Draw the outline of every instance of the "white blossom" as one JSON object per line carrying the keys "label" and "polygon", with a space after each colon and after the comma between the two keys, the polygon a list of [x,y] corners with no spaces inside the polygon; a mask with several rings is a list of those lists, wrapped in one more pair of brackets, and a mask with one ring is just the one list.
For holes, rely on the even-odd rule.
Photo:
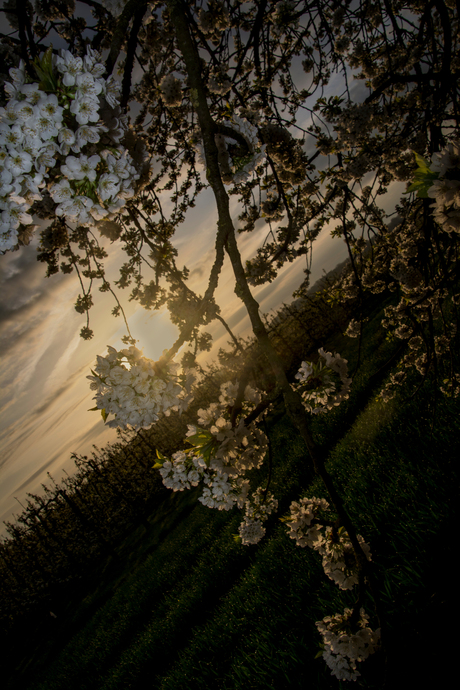
{"label": "white blossom", "polygon": [[292,502],[290,508],[290,516],[286,520],[289,528],[288,535],[291,539],[295,539],[298,546],[303,547],[307,546],[311,548],[318,549],[324,541],[324,529],[323,525],[317,522],[318,512],[327,510],[329,506],[328,502],[324,499],[312,498],[303,498],[298,502]]}
{"label": "white blossom", "polygon": [[99,125],[82,125],[76,130],[75,137],[76,141],[79,148],[83,147],[88,143],[96,144],[100,140],[100,136],[102,132],[106,131],[106,128]]}
{"label": "white blossom", "polygon": [[[337,352],[333,355],[321,348],[317,351],[325,361],[325,365],[303,362],[296,376],[300,383],[293,385],[300,392],[306,410],[314,414],[323,413],[338,405],[349,397],[351,380],[348,376],[347,362]],[[341,385],[339,388],[339,380]]]}
{"label": "white blossom", "polygon": [[90,212],[93,202],[89,197],[81,196],[76,196],[59,204],[56,209],[56,215],[61,216],[65,216],[72,222],[82,224],[90,222],[92,219]]}
{"label": "white blossom", "polygon": [[110,198],[116,196],[120,189],[121,185],[121,180],[115,174],[111,173],[106,173],[101,176],[99,181],[98,190],[99,195],[102,201],[105,201]]}
{"label": "white blossom", "polygon": [[264,536],[266,531],[262,524],[260,520],[255,519],[253,520],[247,520],[241,524],[238,531],[240,536],[242,540],[242,545],[254,545],[258,543]]}
{"label": "white blossom", "polygon": [[181,81],[172,74],[168,74],[163,77],[160,83],[160,89],[162,98],[168,107],[176,107],[182,104],[182,94]]}
{"label": "white blossom", "polygon": [[5,167],[11,172],[14,177],[30,172],[32,168],[33,162],[31,155],[25,151],[19,150],[11,149],[5,163]]}
{"label": "white blossom", "polygon": [[[115,216],[134,194],[134,182],[140,178],[130,155],[115,143],[122,136],[123,118],[115,117],[118,129],[110,132],[106,126],[99,123],[101,105],[115,109],[118,84],[111,76],[108,80],[103,78],[104,68],[99,54],[88,47],[84,60],[75,57],[68,51],[61,51],[58,57],[52,57],[54,69],[61,76],[64,87],[72,89],[70,99],[68,92],[45,93],[37,83],[27,84],[23,62],[18,69],[9,71],[13,81],[6,90],[10,99],[5,108],[0,108],[0,193],[3,200],[3,214],[0,251],[5,251],[17,245],[18,223],[32,227],[28,211],[32,203],[41,199],[41,192],[47,185],[57,206],[56,213],[71,222],[92,225],[95,221]],[[101,134],[107,132],[114,145],[107,150],[101,142]],[[60,156],[65,156],[64,164],[60,163]]]}
{"label": "white blossom", "polygon": [[[358,583],[359,579],[359,574],[358,565],[352,544],[346,531],[342,529],[336,535],[331,526],[325,528],[323,540],[314,548],[323,556],[323,567],[326,575],[338,585],[340,589],[345,590],[352,589],[354,585]],[[357,535],[358,541],[367,559],[371,560],[370,548],[365,542],[361,535]]]}
{"label": "white blossom", "polygon": [[331,674],[340,680],[355,680],[361,675],[357,668],[357,663],[363,661],[377,650],[380,642],[380,629],[372,631],[369,626],[369,618],[362,607],[360,611],[360,616],[357,622],[357,629],[351,630],[350,620],[352,615],[351,609],[346,608],[343,614],[337,614],[333,616],[327,616],[321,621],[316,622],[316,626],[322,637],[324,648],[322,655],[331,672]]}
{"label": "white blossom", "polygon": [[77,122],[81,125],[88,124],[88,122],[97,122],[99,119],[99,102],[87,97],[80,98],[77,98],[71,102],[70,112],[74,114]]}
{"label": "white blossom", "polygon": [[60,203],[72,199],[73,195],[73,191],[68,180],[64,179],[59,182],[53,185],[50,189],[50,194],[52,198],[55,202]]}
{"label": "white blossom", "polygon": [[114,414],[114,419],[108,422],[108,426],[118,426],[122,428],[135,427],[147,428],[169,408],[180,405],[183,395],[182,388],[174,379],[179,365],[172,363],[157,365],[153,361],[143,357],[141,353],[135,346],[118,351],[111,347],[106,357],[98,357],[93,376],[88,376],[92,389],[97,391],[95,398],[96,406],[107,414]]}
{"label": "white blossom", "polygon": [[98,97],[102,90],[102,85],[100,81],[95,79],[93,75],[88,72],[77,74],[76,78],[77,94],[77,99],[87,99],[95,101],[98,105]]}
{"label": "white blossom", "polygon": [[239,534],[242,540],[243,545],[252,545],[256,544],[262,539],[265,534],[265,529],[261,524],[267,520],[269,515],[277,509],[278,505],[278,501],[274,498],[272,494],[260,487],[253,493],[248,495],[244,503],[245,517],[239,528]]}
{"label": "white blossom", "polygon": [[61,144],[60,151],[62,155],[67,155],[75,143],[76,139],[75,133],[71,129],[64,127],[66,128],[61,128],[58,135],[58,139]]}
{"label": "white blossom", "polygon": [[74,57],[69,51],[61,50],[60,53],[60,57],[56,57],[56,67],[63,75],[63,82],[65,86],[74,86],[75,84],[77,75],[80,74],[83,68],[83,60],[79,57]]}
{"label": "white blossom", "polygon": [[92,182],[96,180],[96,166],[100,163],[101,159],[98,154],[88,157],[82,154],[79,158],[72,156],[67,156],[65,164],[61,166],[61,172],[70,180],[82,180],[86,178]]}

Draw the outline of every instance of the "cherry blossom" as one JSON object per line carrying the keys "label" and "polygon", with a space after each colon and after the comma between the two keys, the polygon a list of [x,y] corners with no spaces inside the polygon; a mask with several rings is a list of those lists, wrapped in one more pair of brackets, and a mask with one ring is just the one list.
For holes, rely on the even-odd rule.
{"label": "cherry blossom", "polygon": [[[16,69],[10,71],[12,82],[6,89],[10,99],[5,108],[0,108],[1,182],[0,210],[2,214],[2,229],[0,241],[0,251],[10,250],[17,245],[20,226],[32,226],[32,216],[28,213],[33,203],[41,200],[41,194],[47,184],[52,198],[57,205],[55,213],[73,223],[89,225],[117,214],[134,194],[134,185],[139,175],[129,154],[117,143],[122,136],[123,119],[116,118],[117,128],[113,132],[115,146],[106,149],[101,143],[101,134],[109,132],[107,127],[99,122],[101,105],[117,108],[118,85],[111,76],[107,81],[102,77],[104,70],[98,53],[89,48],[85,58],[74,57],[69,51],[62,50],[59,56],[50,56],[50,63],[43,59],[42,68],[51,70],[53,79],[61,78],[64,87],[72,91],[68,92],[63,89],[50,93],[43,92],[38,83],[28,83],[23,63]],[[64,164],[59,164],[60,156],[66,156]]]}

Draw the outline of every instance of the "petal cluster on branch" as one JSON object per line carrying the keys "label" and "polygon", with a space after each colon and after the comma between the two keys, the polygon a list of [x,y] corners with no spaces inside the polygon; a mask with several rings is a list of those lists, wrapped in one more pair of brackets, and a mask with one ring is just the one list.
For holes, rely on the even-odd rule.
{"label": "petal cluster on branch", "polygon": [[228,382],[221,385],[219,400],[208,407],[198,411],[198,422],[200,426],[189,425],[186,441],[193,447],[189,450],[176,452],[170,460],[160,462],[160,472],[164,485],[175,491],[182,491],[202,483],[203,489],[199,501],[208,507],[220,510],[229,510],[235,506],[245,511],[243,544],[255,543],[256,533],[261,538],[265,532],[259,526],[277,506],[277,501],[270,495],[259,489],[248,499],[249,481],[246,477],[248,471],[261,467],[267,448],[267,437],[254,423],[246,424],[244,418],[260,400],[260,393],[249,386],[245,387],[243,399],[234,413],[239,391],[239,385]]}
{"label": "petal cluster on branch", "polygon": [[[325,574],[343,590],[348,590],[358,583],[359,572],[355,554],[347,532],[342,528],[336,529],[319,521],[319,512],[328,510],[329,504],[325,499],[311,498],[304,498],[297,502],[293,502],[290,507],[290,516],[284,519],[288,523],[289,529],[288,534],[290,538],[295,539],[298,546],[312,548],[322,556],[322,562]],[[369,547],[361,536],[357,535],[359,543],[367,559],[371,561],[371,555]]]}
{"label": "petal cluster on branch", "polygon": [[338,353],[332,354],[320,348],[318,351],[325,364],[303,362],[296,376],[299,382],[294,386],[301,394],[304,406],[307,411],[316,414],[323,413],[338,405],[348,398],[352,379],[348,377],[347,360],[343,359]]}
{"label": "petal cluster on branch", "polygon": [[380,629],[372,630],[369,626],[369,618],[362,607],[360,611],[360,616],[354,630],[351,625],[352,609],[346,608],[343,614],[338,614],[331,616],[327,616],[321,621],[316,622],[316,626],[322,637],[324,646],[323,659],[331,670],[332,675],[341,680],[355,681],[361,675],[357,668],[357,662],[363,661],[377,650],[380,642]]}
{"label": "petal cluster on branch", "polygon": [[[359,578],[358,566],[351,541],[346,531],[339,529],[336,535],[332,527],[326,526],[323,532],[323,540],[313,547],[322,555],[322,562],[325,574],[343,590],[347,590],[352,589],[355,584],[358,584]],[[371,561],[371,555],[369,547],[364,540],[361,535],[357,535],[358,541],[367,559]]]}
{"label": "petal cluster on branch", "polygon": [[201,8],[198,12],[198,26],[205,36],[211,38],[212,41],[218,42],[223,31],[230,26],[230,19],[228,11],[223,3],[218,0],[209,0],[207,4],[207,10]]}
{"label": "petal cluster on branch", "polygon": [[172,74],[168,74],[163,77],[160,83],[160,89],[162,98],[167,106],[172,107],[176,107],[180,105],[182,101],[182,82]]}
{"label": "petal cluster on branch", "polygon": [[119,351],[109,345],[107,357],[98,356],[96,366],[92,376],[87,377],[91,382],[90,387],[97,392],[94,397],[97,409],[101,410],[105,419],[113,413],[114,418],[106,423],[109,427],[134,428],[147,428],[158,419],[160,415],[174,409],[183,410],[189,403],[191,397],[177,381],[177,371],[180,365],[172,362],[158,364],[144,357],[135,346]]}
{"label": "petal cluster on branch", "polygon": [[[234,113],[230,120],[226,120],[222,123],[244,137],[248,148],[244,155],[236,151],[238,142],[228,134],[216,134],[215,139],[219,154],[219,163],[223,182],[228,185],[247,182],[252,174],[265,160],[266,145],[261,143],[258,137],[257,128],[244,118]],[[203,146],[199,141],[194,144],[198,163],[206,169],[206,164]]]}
{"label": "petal cluster on branch", "polygon": [[316,548],[323,540],[322,526],[316,522],[319,511],[324,511],[329,508],[329,504],[325,499],[311,498],[313,499],[303,498],[298,502],[292,502],[290,508],[290,516],[288,522],[289,529],[288,534],[289,537],[296,540],[296,545],[304,547]]}
{"label": "petal cluster on branch", "polygon": [[17,246],[21,227],[32,225],[33,203],[41,201],[46,192],[57,205],[53,213],[81,226],[90,226],[103,219],[108,220],[114,217],[134,194],[134,183],[140,177],[129,154],[119,143],[125,126],[117,111],[118,83],[111,78],[102,77],[105,69],[97,52],[88,47],[85,58],[76,57],[64,49],[58,57],[47,52],[37,68],[42,77],[41,83],[28,83],[23,62],[18,68],[10,70],[11,82],[4,85],[9,98],[5,107],[0,109],[0,207],[1,211],[0,232],[0,251],[10,250]]}
{"label": "petal cluster on branch", "polygon": [[428,190],[428,196],[435,200],[432,206],[434,219],[446,233],[460,233],[460,181],[459,177],[460,169],[460,140],[456,139],[450,143],[438,154],[433,154],[430,170],[438,174],[438,178]]}
{"label": "petal cluster on branch", "polygon": [[[119,17],[123,11],[127,3],[127,0],[101,0],[102,6],[111,13],[113,17]],[[147,6],[148,9],[152,8],[153,3],[149,3]]]}
{"label": "petal cluster on branch", "polygon": [[[325,574],[343,590],[351,590],[359,581],[359,569],[356,556],[348,534],[343,528],[322,524],[325,520],[320,515],[329,509],[329,504],[326,500],[313,497],[300,499],[291,503],[290,514],[283,519],[289,526],[288,536],[295,540],[298,546],[312,548],[322,556],[322,563]],[[368,616],[361,607],[357,633],[351,630],[352,609],[346,609],[343,615],[328,616],[315,624],[323,638],[324,649],[322,656],[334,675],[341,680],[355,680],[360,675],[356,667],[356,662],[362,661],[377,649],[380,631],[373,632],[368,626]],[[356,536],[367,560],[371,560],[370,549],[360,534]]]}
{"label": "petal cluster on branch", "polygon": [[262,539],[265,534],[265,529],[262,523],[266,521],[269,515],[277,510],[278,506],[278,501],[274,498],[272,494],[259,487],[255,492],[246,499],[245,506],[245,517],[239,528],[239,534],[243,545],[252,545],[256,544]]}

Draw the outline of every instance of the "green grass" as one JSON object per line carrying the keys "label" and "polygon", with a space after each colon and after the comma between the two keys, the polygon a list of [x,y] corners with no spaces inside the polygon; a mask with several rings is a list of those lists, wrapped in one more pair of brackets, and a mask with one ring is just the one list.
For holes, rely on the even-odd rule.
{"label": "green grass", "polygon": [[[298,548],[286,535],[286,528],[278,519],[300,495],[326,496],[325,489],[312,473],[305,448],[281,409],[268,421],[274,462],[271,489],[280,501],[279,513],[268,520],[266,538],[256,547],[243,547],[232,540],[241,519],[237,511],[221,512],[210,510],[196,502],[197,492],[172,496],[149,520],[150,529],[138,528],[117,548],[117,557],[108,559],[62,609],[54,627],[37,646],[32,660],[14,673],[6,687],[33,690],[113,690],[117,689],[198,690],[271,690],[340,687],[321,659],[315,659],[320,643],[314,622],[354,604],[355,592],[342,592],[324,576],[319,558],[312,550]],[[377,309],[366,326],[361,365],[354,379],[351,398],[330,414],[312,418],[312,433],[355,525],[371,547],[388,657],[378,654],[364,663],[356,687],[380,688],[386,675],[387,687],[396,688],[432,682],[439,688],[448,677],[449,639],[443,634],[449,621],[455,590],[454,575],[460,446],[459,402],[438,397],[428,381],[411,401],[398,397],[386,404],[375,399],[379,386],[391,370],[382,368],[396,348],[376,330]],[[338,334],[324,348],[343,353],[352,369],[356,364],[355,343]],[[376,626],[373,598],[369,593],[364,604]]]}

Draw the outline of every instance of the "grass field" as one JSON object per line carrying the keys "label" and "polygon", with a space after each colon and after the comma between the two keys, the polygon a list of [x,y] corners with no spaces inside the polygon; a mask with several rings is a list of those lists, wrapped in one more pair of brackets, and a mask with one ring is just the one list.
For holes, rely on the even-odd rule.
{"label": "grass field", "polygon": [[[273,458],[271,490],[279,500],[279,512],[267,522],[267,535],[257,547],[244,547],[233,540],[242,516],[237,511],[223,512],[209,510],[196,501],[197,493],[174,494],[149,517],[149,528],[139,527],[116,550],[67,600],[59,600],[56,619],[47,620],[28,633],[26,648],[5,687],[32,690],[112,690],[124,688],[166,690],[269,690],[346,687],[332,676],[321,658],[316,658],[320,641],[314,622],[353,604],[357,593],[340,591],[323,573],[320,559],[313,550],[297,548],[279,519],[298,496],[327,496],[309,463],[305,449],[280,405],[271,415],[268,422]],[[356,687],[407,688],[423,682],[424,687],[449,687],[454,639],[447,633],[455,599],[454,568],[457,536],[460,443],[459,402],[441,397],[427,381],[411,400],[399,396],[386,404],[375,399],[380,384],[392,369],[382,369],[398,344],[387,342],[376,328],[376,312],[366,325],[361,365],[354,378],[351,398],[330,414],[312,418],[311,430],[354,523],[371,548],[381,609],[386,653],[378,653],[363,663]],[[325,349],[341,352],[354,370],[356,342],[339,335],[325,345]],[[369,595],[364,604],[376,628],[373,602]],[[267,469],[259,470],[259,481]]]}

